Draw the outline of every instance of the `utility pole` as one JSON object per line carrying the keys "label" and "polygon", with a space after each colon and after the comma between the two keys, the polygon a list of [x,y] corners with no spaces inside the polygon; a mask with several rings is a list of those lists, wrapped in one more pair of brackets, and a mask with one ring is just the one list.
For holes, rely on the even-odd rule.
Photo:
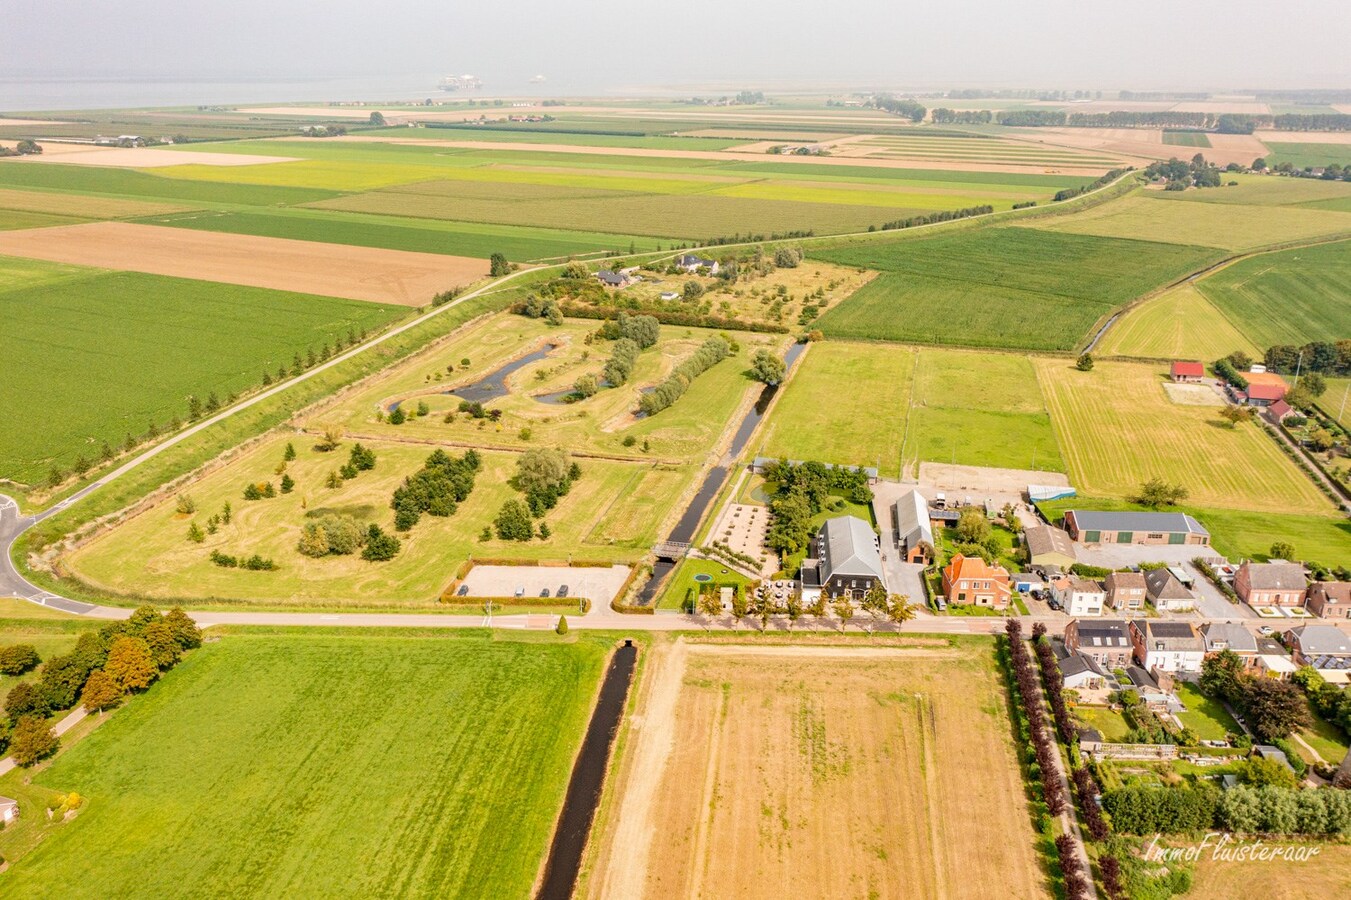
{"label": "utility pole", "polygon": [[1339,421],[1342,421],[1346,406],[1348,393],[1351,393],[1351,382],[1349,382],[1345,391],[1342,403],[1340,408],[1338,417]]}
{"label": "utility pole", "polygon": [[1302,368],[1302,363],[1303,349],[1299,353],[1297,360],[1297,368],[1295,378],[1294,387],[1297,388],[1299,383],[1300,375]]}

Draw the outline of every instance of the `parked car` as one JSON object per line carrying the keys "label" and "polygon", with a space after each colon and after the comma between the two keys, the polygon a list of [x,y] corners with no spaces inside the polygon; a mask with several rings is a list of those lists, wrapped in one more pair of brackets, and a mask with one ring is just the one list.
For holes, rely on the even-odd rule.
{"label": "parked car", "polygon": [[1058,600],[1053,597],[1046,601],[1049,608],[1054,611],[1063,611],[1063,606]]}
{"label": "parked car", "polygon": [[467,584],[463,584],[457,589],[456,596],[462,597],[467,596],[469,590]]}
{"label": "parked car", "polygon": [[946,611],[947,605],[946,599],[941,596],[935,598],[935,606],[940,611]]}
{"label": "parked car", "polygon": [[540,591],[539,597],[546,598],[550,597],[550,589],[546,587]]}
{"label": "parked car", "polygon": [[524,596],[525,590],[524,586],[518,586],[515,590],[514,595],[516,598],[520,598]]}
{"label": "parked car", "polygon": [[1266,636],[1270,636],[1274,630],[1271,626],[1267,625],[1261,625],[1258,630],[1261,635]]}
{"label": "parked car", "polygon": [[564,584],[560,585],[557,591],[556,596],[560,598],[564,598],[568,596],[569,590],[568,585]]}

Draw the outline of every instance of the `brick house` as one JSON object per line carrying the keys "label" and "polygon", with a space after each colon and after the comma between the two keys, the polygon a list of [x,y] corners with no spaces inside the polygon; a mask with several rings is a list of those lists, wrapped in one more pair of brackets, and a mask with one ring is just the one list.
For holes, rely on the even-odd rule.
{"label": "brick house", "polygon": [[1324,618],[1351,618],[1351,582],[1316,582],[1309,586],[1307,594],[1307,608],[1314,614]]}
{"label": "brick house", "polygon": [[1058,577],[1051,581],[1051,589],[1054,596],[1063,606],[1066,613],[1072,617],[1087,616],[1101,616],[1106,602],[1106,594],[1099,582],[1072,575]]}
{"label": "brick house", "polygon": [[1302,566],[1292,563],[1282,562],[1257,563],[1246,560],[1239,568],[1234,578],[1234,590],[1241,600],[1253,607],[1263,606],[1298,607],[1303,605],[1306,597],[1306,583]]}
{"label": "brick house", "polygon": [[1114,619],[1093,619],[1085,620],[1073,619],[1066,626],[1064,633],[1064,643],[1069,652],[1082,654],[1090,658],[1103,668],[1109,670],[1124,668],[1130,663],[1133,647],[1126,621]]}
{"label": "brick house", "polygon": [[1170,371],[1170,377],[1174,383],[1200,383],[1205,377],[1204,367],[1201,362],[1191,361],[1176,361],[1171,364]]}
{"label": "brick house", "polygon": [[1090,544],[1201,545],[1209,545],[1209,533],[1196,519],[1183,513],[1114,511],[1067,510],[1064,517],[1065,528],[1075,542]]}
{"label": "brick house", "polygon": [[978,557],[967,557],[959,553],[953,556],[948,566],[942,570],[942,591],[949,603],[972,604],[1004,610],[1009,605],[1011,594],[1009,574],[1003,567],[990,565]]}
{"label": "brick house", "polygon": [[1108,575],[1105,585],[1108,605],[1115,610],[1136,610],[1143,609],[1147,593],[1146,579],[1142,573],[1130,572],[1113,572]]}

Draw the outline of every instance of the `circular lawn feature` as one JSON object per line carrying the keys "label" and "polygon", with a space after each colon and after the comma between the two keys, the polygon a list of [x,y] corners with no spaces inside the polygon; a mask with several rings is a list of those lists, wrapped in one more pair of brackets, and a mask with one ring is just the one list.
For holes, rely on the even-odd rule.
{"label": "circular lawn feature", "polygon": [[698,573],[693,576],[693,580],[700,583],[712,582],[712,576],[706,573]]}

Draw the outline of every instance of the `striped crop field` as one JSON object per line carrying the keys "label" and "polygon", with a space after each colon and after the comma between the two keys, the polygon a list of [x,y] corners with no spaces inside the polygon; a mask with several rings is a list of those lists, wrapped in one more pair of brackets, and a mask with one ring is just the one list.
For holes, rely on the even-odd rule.
{"label": "striped crop field", "polygon": [[923,238],[914,236],[865,242],[812,252],[814,256],[837,263],[879,270],[884,273],[818,320],[818,325],[828,336],[978,347],[1068,351],[1083,339],[1092,326],[1114,308],[1192,271],[1220,254],[1207,248],[1065,234],[1029,228],[982,228]]}
{"label": "striped crop field", "polygon": [[1210,362],[1240,349],[1259,359],[1263,352],[1246,337],[1191,282],[1178,286],[1129,310],[1116,321],[1094,352],[1104,356],[1122,356],[1152,359],[1192,359]]}
{"label": "striped crop field", "polygon": [[1164,131],[1162,135],[1162,144],[1190,148],[1210,148],[1212,144],[1206,134],[1202,132]]}
{"label": "striped crop field", "polygon": [[1033,360],[1071,478],[1081,495],[1130,499],[1144,482],[1155,477],[1186,487],[1189,504],[1256,511],[1324,513],[1333,517],[1337,511],[1313,483],[1254,422],[1231,428],[1224,424],[1214,408],[1172,403],[1163,387],[1167,371],[1160,365],[1102,361],[1091,372],[1079,372],[1070,360],[1045,358]]}
{"label": "striped crop field", "polygon": [[1336,341],[1351,335],[1351,240],[1249,257],[1196,282],[1200,291],[1243,333],[1262,348],[1281,343],[1301,345],[1309,341]]}

